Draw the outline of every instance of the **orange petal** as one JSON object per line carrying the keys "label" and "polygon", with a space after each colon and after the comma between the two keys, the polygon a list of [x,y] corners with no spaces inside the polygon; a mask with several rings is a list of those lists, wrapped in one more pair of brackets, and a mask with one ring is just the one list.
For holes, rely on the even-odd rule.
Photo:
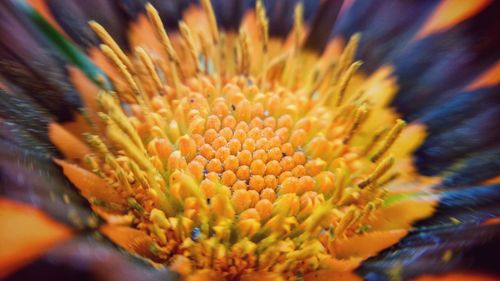
{"label": "orange petal", "polygon": [[125,226],[121,226],[115,225],[107,224],[100,227],[100,232],[102,233],[115,243],[126,250],[133,253],[153,259],[155,258],[154,254],[151,252],[150,247],[154,243],[153,239],[144,232],[137,229]]}
{"label": "orange petal", "polygon": [[226,279],[218,272],[212,270],[206,269],[205,270],[201,270],[194,273],[195,274],[190,275],[185,278],[185,281],[221,281]]}
{"label": "orange petal", "polygon": [[416,35],[414,39],[420,39],[433,33],[439,32],[447,29],[474,15],[486,7],[492,0],[477,0],[473,1],[467,0],[443,0]]}
{"label": "orange petal", "polygon": [[485,185],[500,183],[500,176],[496,176],[496,177],[489,179],[483,182],[482,184]]}
{"label": "orange petal", "polygon": [[61,124],[64,128],[72,134],[78,137],[82,137],[84,133],[91,131],[91,127],[89,126],[88,122],[83,116],[81,113],[76,113],[75,112],[73,121],[62,123]]}
{"label": "orange petal", "polygon": [[38,257],[56,244],[68,239],[72,234],[69,228],[53,220],[39,210],[23,203],[15,202],[5,198],[0,198],[0,223],[1,227],[0,232],[0,279]]}
{"label": "orange petal", "polygon": [[500,224],[500,217],[494,217],[496,218],[491,218],[483,222],[482,225],[489,225]]}
{"label": "orange petal", "polygon": [[359,257],[363,259],[376,255],[380,251],[389,247],[397,243],[407,234],[407,230],[401,229],[397,230],[372,232],[361,235],[350,237],[347,239],[339,239],[334,241],[333,248],[338,259],[345,259],[351,257]]}
{"label": "orange petal", "polygon": [[421,219],[431,216],[434,212],[437,203],[437,199],[428,197],[429,198],[420,198],[404,200],[389,206],[376,210],[372,219],[367,222],[372,226],[373,231],[374,230],[382,231],[398,229],[409,229],[414,222]]}
{"label": "orange petal", "polygon": [[90,118],[100,129],[103,129],[103,125],[97,113],[100,111],[97,100],[97,96],[100,90],[98,86],[93,82],[80,70],[75,67],[69,66],[69,72],[70,78],[73,84],[78,91],[84,103]]}
{"label": "orange petal", "polygon": [[91,152],[90,148],[83,142],[68,131],[63,127],[57,123],[50,123],[48,129],[48,134],[51,141],[63,154],[67,158],[74,160],[83,160],[84,156]]}
{"label": "orange petal", "polygon": [[303,279],[305,281],[330,281],[334,280],[351,281],[362,281],[363,279],[359,276],[352,272],[338,272],[330,270],[319,270],[321,271],[312,272],[305,275]]}
{"label": "orange petal", "polygon": [[283,276],[281,274],[272,272],[252,272],[241,276],[240,281],[252,281],[256,280],[263,281],[283,281],[285,280]]}
{"label": "orange petal", "polygon": [[161,43],[155,35],[156,33],[155,28],[151,24],[151,23],[145,15],[142,14],[138,16],[136,21],[132,22],[129,28],[128,32],[128,36],[131,46],[136,47],[140,47],[144,48],[151,57],[155,60],[164,61],[168,60],[166,56]]}
{"label": "orange petal", "polygon": [[63,168],[63,171],[66,176],[80,191],[84,197],[90,200],[94,199],[94,198],[113,205],[109,207],[118,208],[126,204],[125,199],[119,195],[117,191],[110,186],[103,179],[92,173],[74,164],[69,163],[63,160],[54,159],[54,161]]}
{"label": "orange petal", "polygon": [[321,261],[321,268],[325,269],[326,271],[333,272],[350,272],[356,269],[360,265],[363,260],[362,258],[356,257],[352,257],[348,259],[345,259],[328,258]]}
{"label": "orange petal", "polygon": [[419,277],[415,279],[412,280],[415,281],[498,281],[500,277],[496,277],[482,274],[478,273],[468,272],[459,273],[461,272],[453,272],[455,273],[450,273],[442,275],[427,275]]}
{"label": "orange petal", "polygon": [[494,65],[479,75],[480,76],[465,88],[468,90],[473,90],[485,87],[493,86],[499,84],[500,82],[500,60],[498,60]]}

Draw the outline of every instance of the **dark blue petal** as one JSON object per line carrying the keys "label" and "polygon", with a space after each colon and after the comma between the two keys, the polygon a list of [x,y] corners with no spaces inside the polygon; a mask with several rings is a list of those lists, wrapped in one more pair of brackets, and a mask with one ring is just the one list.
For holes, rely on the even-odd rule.
{"label": "dark blue petal", "polygon": [[56,280],[89,281],[101,280],[99,281],[133,281],[137,280],[152,281],[170,281],[179,280],[178,275],[164,268],[160,269],[153,268],[151,265],[140,259],[117,249],[111,243],[100,238],[93,238],[89,236],[85,237],[80,237],[64,243],[50,250],[40,258],[22,269],[9,276],[5,281]]}
{"label": "dark blue petal", "polygon": [[500,85],[469,91],[462,91],[458,92],[454,91],[426,107],[426,109],[418,113],[411,114],[418,119],[418,121],[426,124],[428,132],[432,134],[447,129],[463,122],[468,118],[477,115],[485,110],[485,109],[495,105],[500,105]]}
{"label": "dark blue petal", "polygon": [[9,87],[19,90],[45,108],[60,121],[68,121],[73,119],[74,113],[81,105],[79,96],[69,81],[64,60],[48,42],[45,38],[41,37],[31,23],[22,12],[9,1],[1,1],[0,6],[0,73]]}
{"label": "dark blue petal", "polygon": [[485,186],[475,186],[443,192],[441,195],[440,204],[433,216],[417,224],[413,230],[398,244],[364,263],[359,272],[364,275],[366,280],[407,280],[422,274],[442,273],[455,270],[476,270],[493,273],[497,272],[495,263],[500,257],[498,250],[500,234],[500,224],[487,225],[481,224],[486,220],[500,216],[500,207],[497,202],[500,198],[500,184]]}
{"label": "dark blue petal", "polygon": [[456,226],[429,232],[423,232],[411,234],[396,246],[365,262],[358,272],[364,275],[365,280],[407,280],[423,274],[436,274],[454,271],[474,270],[487,273],[498,274],[495,263],[500,257],[498,252],[500,233],[500,225],[473,226]]}
{"label": "dark blue petal", "polygon": [[100,23],[119,44],[121,46],[126,49],[128,48],[127,33],[129,16],[121,7],[118,1],[96,0],[83,1],[75,0],[60,1],[58,0],[45,0],[46,3],[55,19],[71,38],[79,45],[86,48],[97,45],[99,41],[93,31],[89,28],[88,23],[91,19]]}
{"label": "dark blue petal", "polygon": [[[268,0],[264,2],[266,9],[267,14],[269,18],[269,32],[271,36],[286,37],[293,27],[294,19],[294,10],[296,6],[299,2],[302,2],[304,6],[304,17],[306,21],[310,19],[316,12],[320,4],[319,0],[302,1],[300,0]],[[340,3],[343,1],[335,1]]]}
{"label": "dark blue petal", "polygon": [[0,124],[0,136],[5,139],[23,148],[33,150],[39,153],[51,156],[57,155],[57,150],[51,143],[48,137],[47,132],[48,125],[51,119],[50,114],[38,105],[32,102],[28,97],[22,97],[21,93],[16,96],[10,94],[0,89],[0,118],[3,120]]}
{"label": "dark blue petal", "polygon": [[253,0],[243,0],[239,1],[227,0],[216,0],[211,2],[217,19],[217,23],[223,28],[229,30],[237,31],[246,10],[250,8],[254,7],[255,3]]}
{"label": "dark blue petal", "polygon": [[418,116],[413,116],[414,112],[420,111],[445,95],[450,95],[449,91],[462,89],[480,74],[495,63],[500,57],[500,37],[495,35],[500,27],[500,18],[498,14],[500,10],[500,2],[494,0],[490,5],[477,14],[447,30],[429,36],[420,40],[396,56],[393,60],[396,69],[395,73],[398,78],[400,90],[393,103],[409,120],[413,120]]}
{"label": "dark blue petal", "polygon": [[196,2],[195,0],[177,0],[169,1],[157,0],[149,1],[158,11],[163,22],[166,27],[170,29],[176,29],[178,26],[178,22],[182,19],[183,11],[187,8],[192,4]]}
{"label": "dark blue petal", "polygon": [[425,228],[433,228],[446,227],[457,223],[464,224],[478,224],[495,217],[500,217],[500,207],[497,202],[500,202],[500,183],[495,185],[475,186],[470,186],[463,188],[446,191],[441,193],[440,202],[435,214],[430,218],[417,224],[416,227],[419,231]]}
{"label": "dark blue petal", "polygon": [[33,150],[27,150],[0,139],[0,145],[2,148],[0,151],[0,195],[28,203],[41,209],[58,220],[70,225],[79,229],[83,229],[97,226],[98,220],[91,210],[86,200],[78,194],[75,187],[70,184],[62,173],[60,169],[53,164],[52,159]]}
{"label": "dark blue petal", "polygon": [[446,188],[473,184],[496,177],[496,176],[500,175],[500,146],[496,146],[495,148],[489,149],[471,154],[465,158],[457,160],[454,164],[450,166],[444,174],[445,176],[440,186]]}
{"label": "dark blue petal", "polygon": [[498,140],[500,137],[500,128],[497,121],[500,120],[500,107],[496,106],[484,111],[461,122],[433,134],[429,135],[425,142],[416,152],[417,161],[417,165],[423,173],[431,175],[441,171],[444,167],[448,167],[469,154],[475,151],[485,150],[498,144]]}
{"label": "dark blue petal", "polygon": [[392,54],[396,53],[405,46],[416,33],[439,2],[434,0],[383,0],[381,1],[355,1],[352,5],[340,18],[334,30],[334,35],[339,35],[347,39],[357,32],[361,32],[361,38],[358,50],[358,58],[364,61],[363,70],[370,72],[381,66]]}
{"label": "dark blue petal", "polygon": [[305,45],[306,48],[320,52],[324,50],[329,40],[329,36],[336,21],[337,21],[337,17],[340,10],[344,1],[342,0],[326,0],[321,3],[313,17],[310,25],[310,31],[306,40]]}

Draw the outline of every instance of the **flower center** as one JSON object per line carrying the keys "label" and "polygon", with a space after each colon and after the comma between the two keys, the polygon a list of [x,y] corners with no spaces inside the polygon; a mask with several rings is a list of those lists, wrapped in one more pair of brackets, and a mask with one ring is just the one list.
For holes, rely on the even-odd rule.
{"label": "flower center", "polygon": [[[65,172],[112,228],[102,231],[110,238],[130,250],[186,272],[210,268],[229,278],[235,278],[253,271],[300,274],[336,265],[338,242],[370,231],[372,217],[382,205],[388,191],[384,187],[398,175],[390,171],[396,160],[388,153],[404,126],[379,99],[371,100],[378,90],[370,89],[374,85],[356,72],[361,63],[352,61],[359,36],[354,36],[334,63],[301,49],[302,39],[301,6],[297,7],[292,48],[285,49],[276,41],[267,39],[267,20],[261,2],[257,1],[255,41],[250,45],[251,29],[238,35],[219,33],[209,1],[202,1],[208,26],[198,27],[180,23],[180,36],[169,38],[154,8],[147,6],[150,25],[159,37],[160,52],[153,47],[137,47],[135,55],[126,55],[100,25],[90,24],[103,41],[102,52],[113,66],[111,77],[115,91],[102,91],[97,98],[99,110],[88,114],[98,116],[86,138],[92,150],[80,164],[92,173],[92,186],[78,185],[69,170],[74,168],[62,163]],[[383,116],[373,122],[372,115]]]}

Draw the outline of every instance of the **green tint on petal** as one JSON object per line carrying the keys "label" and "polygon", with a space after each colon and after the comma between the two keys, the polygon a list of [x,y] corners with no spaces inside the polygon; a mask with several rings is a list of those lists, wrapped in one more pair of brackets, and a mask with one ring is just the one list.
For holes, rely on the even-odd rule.
{"label": "green tint on petal", "polygon": [[103,88],[109,90],[113,87],[103,71],[99,68],[80,50],[72,43],[68,40],[59,32],[41,15],[28,4],[24,1],[18,1],[17,4],[20,9],[25,13],[44,36],[68,61],[76,66],[80,69],[95,83]]}

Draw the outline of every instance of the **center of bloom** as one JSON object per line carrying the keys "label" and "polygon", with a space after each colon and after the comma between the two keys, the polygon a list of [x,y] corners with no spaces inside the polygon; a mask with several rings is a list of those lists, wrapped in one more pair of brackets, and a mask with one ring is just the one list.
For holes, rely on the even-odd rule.
{"label": "center of bloom", "polygon": [[[158,42],[136,48],[135,54],[125,54],[103,28],[95,22],[90,25],[103,41],[102,50],[114,90],[100,91],[95,107],[86,113],[91,127],[85,138],[90,148],[82,159],[57,160],[66,174],[108,224],[100,228],[103,233],[124,248],[187,274],[207,268],[231,280],[255,272],[271,272],[292,276],[323,269],[353,268],[370,255],[353,249],[357,245],[345,246],[350,239],[390,228],[379,221],[381,210],[392,192],[385,187],[396,178],[408,178],[411,171],[389,153],[405,125],[376,95],[380,91],[384,97],[384,83],[377,84],[379,78],[368,79],[356,73],[361,64],[353,60],[359,36],[353,36],[335,61],[301,49],[303,36],[301,5],[297,7],[291,47],[284,47],[281,41],[267,39],[267,21],[262,4],[258,1],[256,12],[238,34],[219,33],[210,1],[202,1],[204,13],[194,10],[198,22],[206,20],[208,25],[180,23],[180,35],[169,38],[153,6],[147,6],[149,28],[156,33]],[[396,242],[405,232],[389,233],[385,247]],[[411,151],[400,148],[397,154],[405,160]],[[56,144],[63,141],[53,138]]]}

